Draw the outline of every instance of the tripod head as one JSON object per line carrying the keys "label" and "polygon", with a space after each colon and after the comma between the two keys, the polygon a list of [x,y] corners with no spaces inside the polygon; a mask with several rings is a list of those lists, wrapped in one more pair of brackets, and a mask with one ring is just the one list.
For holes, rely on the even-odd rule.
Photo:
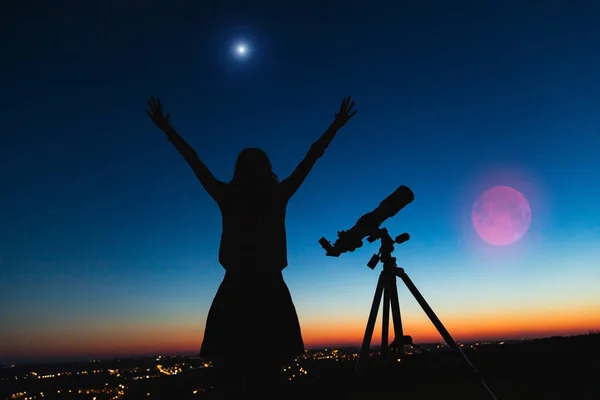
{"label": "tripod head", "polygon": [[392,238],[386,228],[379,228],[367,238],[368,242],[372,243],[377,240],[381,240],[381,244],[378,253],[373,255],[367,264],[367,266],[373,270],[380,261],[383,263],[384,270],[395,270],[396,266],[396,259],[392,257],[392,253],[394,250],[394,244],[401,244],[409,240],[410,240],[410,235],[406,232],[399,235],[395,238]]}

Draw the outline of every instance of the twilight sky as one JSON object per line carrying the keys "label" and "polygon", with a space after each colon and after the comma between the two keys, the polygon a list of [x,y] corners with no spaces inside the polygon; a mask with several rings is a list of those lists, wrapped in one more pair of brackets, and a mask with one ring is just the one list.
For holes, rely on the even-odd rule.
{"label": "twilight sky", "polygon": [[[197,2],[196,6],[187,1],[11,2],[0,15],[1,82],[0,188],[0,361],[163,353],[199,350],[208,309],[225,271],[216,261],[221,227],[219,211],[181,157],[143,112],[149,95],[160,96],[176,127],[220,180],[230,180],[238,151],[249,146],[263,148],[270,156],[276,173],[284,179],[330,123],[342,97],[352,95],[360,112],[340,132],[288,206],[289,267],[283,272],[298,311],[307,347],[360,343],[379,273],[364,266],[378,246],[369,244],[337,258],[326,257],[317,240],[323,236],[332,240],[403,183],[414,191],[416,200],[384,224],[394,236],[407,230],[413,239],[395,249],[397,258],[455,339],[504,339],[578,333],[600,328],[600,26],[600,2],[587,1],[508,1],[493,7],[470,1],[425,1],[409,6],[380,1],[334,3],[318,9],[319,2],[261,2],[258,6],[239,1]],[[531,205],[531,226],[523,238],[510,246],[495,246],[482,240],[473,229],[470,210],[480,194],[498,184],[519,190]],[[404,286],[398,285],[405,329],[418,343],[442,339]],[[247,57],[237,59],[231,49],[241,39],[248,47]]]}

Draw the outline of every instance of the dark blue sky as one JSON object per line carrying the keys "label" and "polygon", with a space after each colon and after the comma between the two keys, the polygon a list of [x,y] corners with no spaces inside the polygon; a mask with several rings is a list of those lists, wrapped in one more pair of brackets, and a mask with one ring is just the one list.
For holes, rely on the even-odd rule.
{"label": "dark blue sky", "polygon": [[[563,273],[564,265],[581,268],[578,293],[586,293],[581,304],[600,306],[600,299],[580,287],[600,283],[598,272],[591,267],[599,239],[600,161],[600,3],[593,1],[478,2],[474,1],[368,2],[308,2],[297,3],[212,1],[194,5],[182,1],[12,2],[1,12],[0,181],[0,303],[12,305],[0,312],[3,328],[0,358],[42,355],[43,348],[26,351],[34,340],[70,354],[91,352],[95,338],[71,348],[58,337],[74,329],[109,329],[115,343],[102,351],[121,351],[129,345],[117,338],[145,334],[142,349],[174,346],[155,341],[157,324],[186,334],[180,341],[199,348],[206,313],[223,273],[216,258],[220,229],[220,213],[178,154],[143,112],[149,95],[160,96],[175,128],[189,141],[218,178],[229,181],[237,152],[248,146],[264,148],[281,178],[289,174],[330,122],[343,96],[352,95],[360,112],[338,135],[290,204],[287,220],[290,260],[286,275],[309,343],[330,340],[327,326],[365,320],[376,276],[363,266],[372,252],[368,249],[335,260],[326,257],[316,241],[323,235],[333,240],[337,230],[347,229],[399,185],[409,185],[417,199],[387,225],[398,232],[409,230],[413,238],[402,251],[431,297],[445,290],[451,298],[431,305],[468,308],[470,296],[480,296],[481,308],[506,309],[502,294],[518,269],[521,282],[543,270]],[[499,250],[480,250],[470,227],[470,207],[480,192],[496,184],[514,186],[531,201],[532,226],[519,251],[508,252],[510,272],[497,267]],[[245,40],[253,50],[247,59],[235,59],[230,48],[237,40]],[[464,281],[465,276],[480,278],[476,285]],[[452,290],[437,281],[441,275],[446,281]],[[330,319],[334,311],[344,322]]]}

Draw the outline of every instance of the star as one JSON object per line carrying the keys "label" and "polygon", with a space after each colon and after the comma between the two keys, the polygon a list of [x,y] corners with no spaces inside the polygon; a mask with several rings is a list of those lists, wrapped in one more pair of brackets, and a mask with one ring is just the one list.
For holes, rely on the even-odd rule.
{"label": "star", "polygon": [[234,55],[239,58],[245,58],[247,57],[249,52],[249,48],[247,44],[242,42],[238,42],[233,48]]}
{"label": "star", "polygon": [[245,55],[247,51],[247,49],[245,45],[243,44],[238,44],[236,48],[236,53],[241,56]]}

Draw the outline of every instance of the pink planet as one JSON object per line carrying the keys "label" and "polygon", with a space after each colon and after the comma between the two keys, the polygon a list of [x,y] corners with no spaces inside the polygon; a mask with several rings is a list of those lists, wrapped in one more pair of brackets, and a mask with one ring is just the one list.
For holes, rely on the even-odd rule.
{"label": "pink planet", "polygon": [[472,211],[472,220],[474,229],[482,239],[491,244],[498,246],[503,246],[512,244],[518,241],[525,235],[529,228],[531,220],[531,211],[530,206],[527,200],[519,191],[507,186],[495,186],[481,194],[474,203]]}

